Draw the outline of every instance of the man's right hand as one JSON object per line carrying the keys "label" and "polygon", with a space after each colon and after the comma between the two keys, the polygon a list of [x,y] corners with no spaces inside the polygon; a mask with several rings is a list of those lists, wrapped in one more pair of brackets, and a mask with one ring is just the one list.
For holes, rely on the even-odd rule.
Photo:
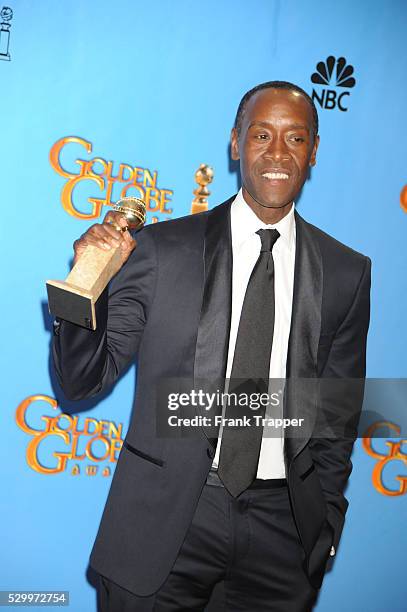
{"label": "man's right hand", "polygon": [[91,245],[107,251],[120,246],[121,252],[122,265],[125,263],[136,246],[136,241],[133,239],[128,231],[121,231],[115,228],[118,227],[123,228],[127,227],[127,221],[125,217],[122,213],[114,211],[109,211],[105,216],[102,224],[93,224],[79,239],[74,242],[74,266],[87,246]]}

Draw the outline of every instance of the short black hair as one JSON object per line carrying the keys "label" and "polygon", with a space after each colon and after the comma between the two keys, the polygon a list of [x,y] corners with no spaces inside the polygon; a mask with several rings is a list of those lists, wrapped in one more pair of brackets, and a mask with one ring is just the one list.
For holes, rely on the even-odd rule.
{"label": "short black hair", "polygon": [[244,95],[240,102],[236,115],[234,126],[239,135],[245,111],[250,98],[259,91],[266,89],[280,89],[294,91],[300,94],[304,97],[311,107],[313,120],[313,134],[315,138],[318,133],[319,125],[318,115],[316,107],[311,97],[300,87],[290,82],[274,80],[262,83],[256,86],[244,94]]}

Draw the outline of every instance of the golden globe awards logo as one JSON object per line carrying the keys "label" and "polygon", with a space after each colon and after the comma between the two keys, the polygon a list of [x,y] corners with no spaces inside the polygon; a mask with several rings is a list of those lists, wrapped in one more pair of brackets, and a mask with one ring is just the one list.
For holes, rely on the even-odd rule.
{"label": "golden globe awards logo", "polygon": [[122,424],[117,425],[111,421],[68,415],[59,411],[57,400],[47,395],[35,394],[24,399],[16,409],[16,422],[19,428],[31,437],[26,450],[26,461],[31,469],[41,474],[53,475],[67,472],[74,476],[82,474],[89,476],[111,476],[112,468],[116,463],[122,446]]}
{"label": "golden globe awards logo", "polygon": [[[316,67],[316,71],[312,74],[311,79],[312,83],[319,85],[326,86],[321,88],[313,89],[311,97],[322,109],[331,110],[337,108],[344,113],[348,110],[347,103],[347,99],[350,95],[350,92],[345,90],[355,87],[356,81],[353,76],[354,70],[352,65],[346,63],[344,56],[337,59],[333,56],[329,56],[325,62],[319,61]],[[332,87],[339,88],[334,90]]]}
{"label": "golden globe awards logo", "polygon": [[372,442],[376,431],[381,428],[389,428],[392,432],[393,430],[396,438],[400,435],[401,430],[399,426],[391,422],[374,422],[367,430],[362,440],[362,446],[366,453],[377,460],[372,473],[372,479],[373,485],[377,491],[383,495],[393,497],[403,495],[407,493],[407,476],[399,475],[395,477],[397,484],[397,488],[389,488],[385,483],[383,477],[383,473],[386,467],[394,461],[399,461],[407,469],[407,455],[402,451],[403,445],[407,444],[407,440],[400,439],[396,441],[387,440],[385,443],[388,449],[385,454],[373,447]]}
{"label": "golden globe awards logo", "polygon": [[[80,137],[68,136],[60,139],[53,145],[50,151],[49,160],[52,167],[58,174],[67,179],[61,191],[61,203],[65,211],[75,218],[88,220],[97,218],[101,215],[103,206],[112,206],[117,199],[129,196],[136,196],[145,202],[147,211],[155,214],[151,220],[156,223],[159,219],[158,214],[169,215],[174,211],[169,204],[173,195],[173,191],[158,186],[158,173],[145,168],[124,163],[116,164],[101,157],[86,159],[79,158],[75,160],[76,167],[68,170],[63,166],[61,160],[65,147],[71,144],[81,145],[89,155],[92,151],[92,143]],[[89,186],[90,190],[99,192],[99,196],[91,195],[87,200],[90,205],[90,210],[85,210],[75,201],[75,193],[81,184]],[[117,193],[112,201],[114,189]]]}

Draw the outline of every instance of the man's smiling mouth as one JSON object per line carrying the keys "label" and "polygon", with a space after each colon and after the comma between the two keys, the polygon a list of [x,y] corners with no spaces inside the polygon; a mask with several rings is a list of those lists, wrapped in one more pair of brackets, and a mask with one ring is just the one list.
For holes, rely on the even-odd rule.
{"label": "man's smiling mouth", "polygon": [[277,172],[274,171],[270,172],[264,172],[261,174],[262,178],[263,178],[267,180],[287,180],[289,179],[289,175],[287,173],[283,172]]}

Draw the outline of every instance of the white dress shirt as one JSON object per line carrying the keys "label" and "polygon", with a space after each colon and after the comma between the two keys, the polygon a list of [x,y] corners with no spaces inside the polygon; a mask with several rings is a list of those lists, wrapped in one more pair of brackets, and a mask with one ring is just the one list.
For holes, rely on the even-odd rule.
{"label": "white dress shirt", "polygon": [[[294,204],[286,216],[275,225],[267,225],[260,220],[245,201],[241,189],[231,206],[231,227],[233,262],[232,281],[232,307],[226,377],[230,377],[240,317],[246,290],[251,273],[260,253],[261,239],[256,233],[259,229],[277,229],[280,235],[273,248],[273,255],[275,274],[275,317],[269,378],[285,379],[288,343],[291,321],[295,255],[295,227]],[[284,449],[284,439],[281,431],[278,437],[263,436],[258,466],[257,477],[262,479],[285,478]],[[221,442],[222,429],[220,429],[218,442],[212,468],[218,467]],[[281,408],[266,410],[266,416],[282,417],[282,401]]]}

